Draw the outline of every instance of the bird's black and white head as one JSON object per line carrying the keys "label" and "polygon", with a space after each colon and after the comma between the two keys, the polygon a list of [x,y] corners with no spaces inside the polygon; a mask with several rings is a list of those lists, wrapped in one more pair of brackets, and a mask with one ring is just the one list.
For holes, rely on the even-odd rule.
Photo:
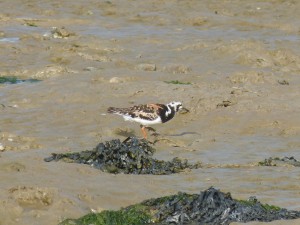
{"label": "bird's black and white head", "polygon": [[173,101],[167,104],[168,109],[169,108],[173,111],[177,112],[183,108],[182,103],[180,102]]}

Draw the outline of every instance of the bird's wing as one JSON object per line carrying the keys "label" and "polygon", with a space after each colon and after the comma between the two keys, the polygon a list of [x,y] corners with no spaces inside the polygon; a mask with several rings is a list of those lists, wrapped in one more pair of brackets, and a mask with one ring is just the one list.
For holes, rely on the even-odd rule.
{"label": "bird's wing", "polygon": [[166,106],[165,105],[156,103],[157,104],[138,105],[127,108],[119,108],[109,107],[108,110],[109,113],[112,113],[120,115],[129,116],[132,118],[138,118],[150,120],[154,120],[158,118],[161,111],[165,109]]}
{"label": "bird's wing", "polygon": [[130,108],[129,109],[127,113],[133,118],[137,118],[138,117],[142,119],[153,120],[157,119],[158,117],[158,111],[161,106],[158,105],[160,104],[148,104],[146,105],[140,105],[134,106]]}

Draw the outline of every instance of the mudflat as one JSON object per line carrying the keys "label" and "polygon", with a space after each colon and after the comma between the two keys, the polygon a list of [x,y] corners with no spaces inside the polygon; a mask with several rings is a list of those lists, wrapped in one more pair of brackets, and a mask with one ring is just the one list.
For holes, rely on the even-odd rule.
{"label": "mudflat", "polygon": [[[183,192],[196,193],[211,186],[231,193],[236,198],[245,199],[254,194],[261,202],[300,211],[299,168],[291,166],[268,167],[258,166],[258,162],[270,157],[292,156],[299,160],[300,136],[300,2],[275,0],[269,1],[181,1],[161,0],[139,1],[56,1],[14,1],[0,1],[0,77],[17,77],[21,82],[0,84],[0,224],[11,225],[40,224],[47,225],[57,224],[65,218],[77,218],[91,211],[100,211],[106,209],[117,209],[151,198]],[[194,162],[201,161],[204,167],[172,175],[143,175],[109,174],[84,165],[60,162],[46,163],[43,159],[53,153],[64,153],[95,148],[98,143],[117,138],[124,139],[131,135],[141,136],[138,124],[126,122],[120,117],[105,114],[109,106],[124,107],[147,103],[167,103],[174,100],[181,101],[190,112],[178,115],[168,123],[154,126],[161,135],[157,137],[155,158],[166,160],[178,157]],[[300,220],[274,222],[271,224],[299,224]]]}

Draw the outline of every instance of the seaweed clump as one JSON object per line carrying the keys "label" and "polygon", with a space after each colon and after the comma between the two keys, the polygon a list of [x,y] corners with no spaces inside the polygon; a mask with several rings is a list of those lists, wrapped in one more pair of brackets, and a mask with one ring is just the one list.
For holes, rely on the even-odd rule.
{"label": "seaweed clump", "polygon": [[229,224],[232,222],[239,222],[262,221],[267,222],[282,219],[292,219],[300,217],[300,212],[291,211],[267,204],[262,204],[254,197],[250,197],[249,200],[236,200],[232,198],[230,193],[224,193],[214,188],[209,188],[209,189],[199,194],[189,195],[191,194],[181,193],[167,198],[152,200],[148,200],[142,203],[143,204],[154,208],[156,212],[155,217],[159,220],[161,224]]}
{"label": "seaweed clump", "polygon": [[140,140],[136,138],[128,138],[122,142],[118,139],[113,140],[98,144],[95,149],[75,153],[57,154],[53,153],[51,157],[44,159],[47,162],[55,160],[55,161],[62,160],[69,162],[81,163],[90,165],[105,172],[113,173],[136,174],[146,174],[163,175],[181,172],[182,170],[187,169],[199,168],[201,164],[189,164],[187,160],[182,160],[178,158],[168,161],[159,160],[152,158],[155,150],[146,140]]}
{"label": "seaweed clump", "polygon": [[[241,222],[260,221],[267,222],[284,219],[293,219],[300,218],[300,211],[293,211],[266,204],[261,204],[254,196],[247,200],[236,200],[232,198],[230,193],[224,193],[214,188],[210,188],[198,194],[179,193],[175,195],[143,201],[142,203],[124,208],[118,211],[105,211],[95,214],[92,213],[78,219],[69,219],[64,221],[59,225],[81,224],[108,225],[112,224],[133,225],[149,224],[164,225],[202,224],[215,225],[221,224],[226,225],[235,222]],[[116,219],[115,216],[120,216],[121,220]],[[116,221],[122,221],[118,224]]]}
{"label": "seaweed clump", "polygon": [[265,161],[258,162],[258,165],[261,166],[291,166],[300,167],[300,161],[297,160],[293,157],[286,157],[280,158],[276,157],[274,158],[270,157],[270,158],[263,160]]}

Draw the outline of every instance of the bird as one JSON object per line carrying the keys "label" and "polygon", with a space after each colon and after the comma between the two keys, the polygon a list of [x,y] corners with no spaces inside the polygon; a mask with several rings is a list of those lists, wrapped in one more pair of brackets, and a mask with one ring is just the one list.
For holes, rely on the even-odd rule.
{"label": "bird", "polygon": [[132,106],[133,107],[123,108],[110,107],[107,109],[107,113],[119,115],[123,116],[124,120],[134,122],[140,123],[141,130],[144,138],[147,139],[147,134],[146,129],[156,131],[152,128],[148,126],[161,123],[165,123],[171,120],[175,115],[178,111],[183,109],[188,110],[182,107],[182,103],[178,101],[173,101],[167,104],[154,103],[148,104],[143,104]]}

